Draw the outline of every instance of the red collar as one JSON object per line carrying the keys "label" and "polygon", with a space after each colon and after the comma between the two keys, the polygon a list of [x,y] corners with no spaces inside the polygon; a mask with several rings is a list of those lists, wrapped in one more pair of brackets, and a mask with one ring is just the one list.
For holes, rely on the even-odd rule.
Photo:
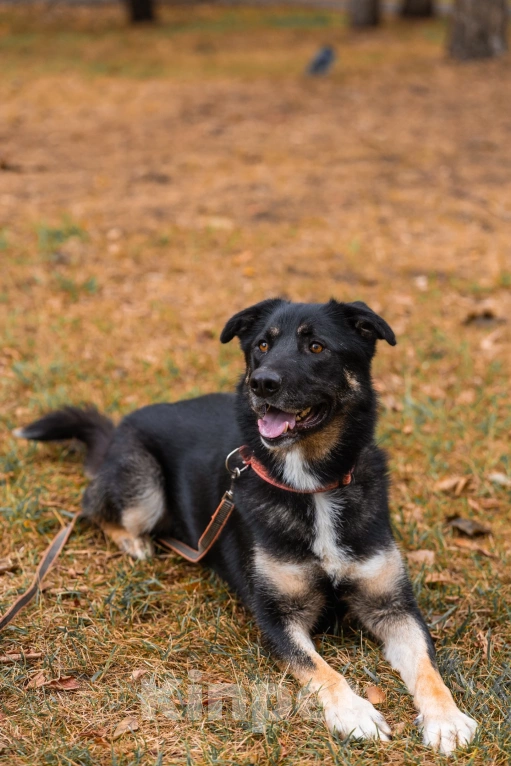
{"label": "red collar", "polygon": [[299,490],[286,484],[277,481],[271,477],[265,467],[251,454],[246,446],[238,448],[243,461],[247,467],[250,466],[259,477],[271,485],[283,490],[304,494],[309,494],[322,493],[336,489],[340,486],[350,485],[353,477],[354,467],[348,473],[343,476],[341,481],[336,481],[325,486],[310,490],[309,489]]}

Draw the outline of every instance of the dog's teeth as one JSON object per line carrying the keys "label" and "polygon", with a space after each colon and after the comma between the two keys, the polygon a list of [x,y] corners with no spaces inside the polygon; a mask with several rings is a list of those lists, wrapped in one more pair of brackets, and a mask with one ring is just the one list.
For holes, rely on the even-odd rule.
{"label": "dog's teeth", "polygon": [[283,433],[286,434],[289,428],[289,423],[286,421]]}

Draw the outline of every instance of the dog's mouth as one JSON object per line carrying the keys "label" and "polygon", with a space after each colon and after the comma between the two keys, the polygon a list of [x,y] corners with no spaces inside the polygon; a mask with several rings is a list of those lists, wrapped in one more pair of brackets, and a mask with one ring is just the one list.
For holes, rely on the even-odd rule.
{"label": "dog's mouth", "polygon": [[283,436],[292,437],[297,436],[302,432],[316,427],[326,419],[328,412],[327,404],[318,404],[320,405],[311,406],[297,412],[288,412],[279,409],[272,406],[268,406],[264,415],[258,419],[258,426],[261,436],[268,440],[278,439]]}

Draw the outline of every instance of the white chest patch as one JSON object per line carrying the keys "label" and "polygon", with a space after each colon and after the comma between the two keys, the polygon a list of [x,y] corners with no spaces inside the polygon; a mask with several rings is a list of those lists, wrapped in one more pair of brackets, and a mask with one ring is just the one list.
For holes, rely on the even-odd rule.
{"label": "white chest patch", "polygon": [[284,460],[283,471],[284,481],[297,490],[313,490],[318,487],[320,483],[318,478],[311,472],[302,459],[301,451],[295,447],[287,453]]}
{"label": "white chest patch", "polygon": [[320,561],[322,567],[335,584],[350,570],[351,558],[336,542],[336,528],[342,508],[342,501],[332,498],[332,492],[314,494],[315,516],[315,537],[313,545],[313,551]]}
{"label": "white chest patch", "polygon": [[[336,535],[335,531],[342,508],[342,501],[334,496],[333,491],[311,495],[315,508],[315,518],[313,552],[318,558],[323,569],[334,582],[338,582],[347,572],[351,561],[349,556],[336,542]],[[314,490],[320,485],[319,479],[310,470],[303,460],[300,450],[295,448],[286,454],[283,469],[283,475],[285,482],[299,490]]]}

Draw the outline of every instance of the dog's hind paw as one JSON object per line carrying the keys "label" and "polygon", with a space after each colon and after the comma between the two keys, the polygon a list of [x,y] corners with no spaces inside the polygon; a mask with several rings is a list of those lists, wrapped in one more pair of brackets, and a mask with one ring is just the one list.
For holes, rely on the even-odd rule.
{"label": "dog's hind paw", "polygon": [[153,544],[149,537],[142,536],[136,537],[127,536],[120,539],[118,543],[121,550],[137,560],[145,560],[152,557],[154,550]]}
{"label": "dog's hind paw", "polygon": [[137,560],[145,560],[153,555],[154,551],[153,543],[149,537],[144,535],[134,535],[122,526],[108,522],[99,522],[103,531],[116,545],[120,550]]}
{"label": "dog's hind paw", "polygon": [[374,708],[370,702],[351,692],[349,695],[345,693],[337,694],[324,693],[319,695],[323,704],[326,722],[330,732],[338,732],[341,736],[353,739],[376,739],[387,741],[391,740],[391,730],[382,714]]}
{"label": "dog's hind paw", "polygon": [[415,720],[422,732],[424,744],[428,745],[445,755],[451,754],[458,746],[462,747],[470,743],[474,737],[478,726],[477,722],[457,709],[447,714],[437,715],[421,715]]}

